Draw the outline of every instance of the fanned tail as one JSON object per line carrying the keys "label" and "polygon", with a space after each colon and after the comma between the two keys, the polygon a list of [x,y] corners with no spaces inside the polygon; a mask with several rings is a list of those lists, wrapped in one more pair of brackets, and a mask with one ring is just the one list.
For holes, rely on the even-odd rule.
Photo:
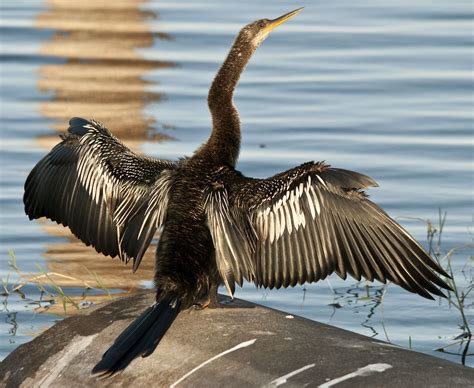
{"label": "fanned tail", "polygon": [[105,352],[100,362],[96,364],[92,371],[93,374],[97,374],[103,377],[110,376],[126,368],[131,361],[139,356],[146,357],[152,354],[158,344],[180,311],[180,305],[176,298],[165,298],[161,301],[156,303],[149,307],[119,335],[112,346]]}

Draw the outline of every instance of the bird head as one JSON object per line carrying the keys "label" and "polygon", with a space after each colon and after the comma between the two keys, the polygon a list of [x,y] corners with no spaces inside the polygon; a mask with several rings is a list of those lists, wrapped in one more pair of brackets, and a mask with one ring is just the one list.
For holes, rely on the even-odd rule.
{"label": "bird head", "polygon": [[305,7],[302,7],[295,10],[285,14],[277,18],[272,20],[266,19],[261,19],[253,22],[247,25],[241,30],[239,34],[239,38],[246,42],[251,44],[255,50],[266,38],[272,30],[281,24],[285,22],[299,13]]}

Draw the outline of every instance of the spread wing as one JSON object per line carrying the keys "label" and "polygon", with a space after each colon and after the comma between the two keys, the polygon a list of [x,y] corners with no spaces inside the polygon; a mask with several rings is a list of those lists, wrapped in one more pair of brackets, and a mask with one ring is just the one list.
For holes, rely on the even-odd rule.
{"label": "spread wing", "polygon": [[213,190],[209,195],[207,211],[211,233],[216,247],[216,258],[221,275],[229,291],[233,292],[232,282],[242,283],[243,277],[259,286],[274,288],[286,287],[322,279],[334,272],[345,279],[348,273],[359,281],[363,277],[371,281],[376,279],[382,282],[391,281],[410,291],[417,293],[427,298],[432,298],[431,294],[444,295],[437,287],[450,288],[437,274],[448,275],[405,230],[376,205],[369,200],[362,189],[377,185],[371,178],[351,171],[333,168],[320,163],[308,163],[267,179],[251,179],[231,174],[224,176],[218,190]]}
{"label": "spread wing", "polygon": [[61,136],[62,140],[31,171],[25,183],[24,201],[26,214],[32,219],[45,217],[69,227],[74,234],[86,244],[94,246],[97,251],[113,257],[118,256],[126,263],[132,257],[135,271],[156,230],[164,220],[175,165],[171,162],[138,156],[121,143],[100,123],[79,118],[72,118],[67,134]]}

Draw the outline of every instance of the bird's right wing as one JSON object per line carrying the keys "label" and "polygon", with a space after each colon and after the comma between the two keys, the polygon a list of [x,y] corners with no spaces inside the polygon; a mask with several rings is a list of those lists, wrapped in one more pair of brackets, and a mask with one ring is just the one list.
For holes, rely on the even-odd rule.
{"label": "bird's right wing", "polygon": [[52,149],[33,169],[26,180],[24,197],[25,211],[31,219],[45,217],[69,227],[74,234],[86,244],[94,246],[98,252],[114,257],[118,256],[127,263],[131,257],[135,263],[132,269],[136,270],[144,253],[157,229],[164,221],[175,164],[167,161],[138,156],[120,142],[100,123],[73,117],[70,121],[68,133],[62,136],[63,140]]}

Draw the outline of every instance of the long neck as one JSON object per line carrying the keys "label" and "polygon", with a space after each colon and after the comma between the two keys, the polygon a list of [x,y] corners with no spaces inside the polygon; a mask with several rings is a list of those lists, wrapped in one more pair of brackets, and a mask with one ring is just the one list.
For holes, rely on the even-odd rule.
{"label": "long neck", "polygon": [[239,154],[240,146],[240,122],[238,112],[233,103],[233,96],[235,88],[244,69],[255,49],[250,45],[239,44],[239,39],[237,39],[230,51],[225,61],[218,72],[211,86],[208,97],[208,104],[212,117],[213,129],[210,138],[203,148],[208,152],[217,163],[223,163],[235,166]]}

